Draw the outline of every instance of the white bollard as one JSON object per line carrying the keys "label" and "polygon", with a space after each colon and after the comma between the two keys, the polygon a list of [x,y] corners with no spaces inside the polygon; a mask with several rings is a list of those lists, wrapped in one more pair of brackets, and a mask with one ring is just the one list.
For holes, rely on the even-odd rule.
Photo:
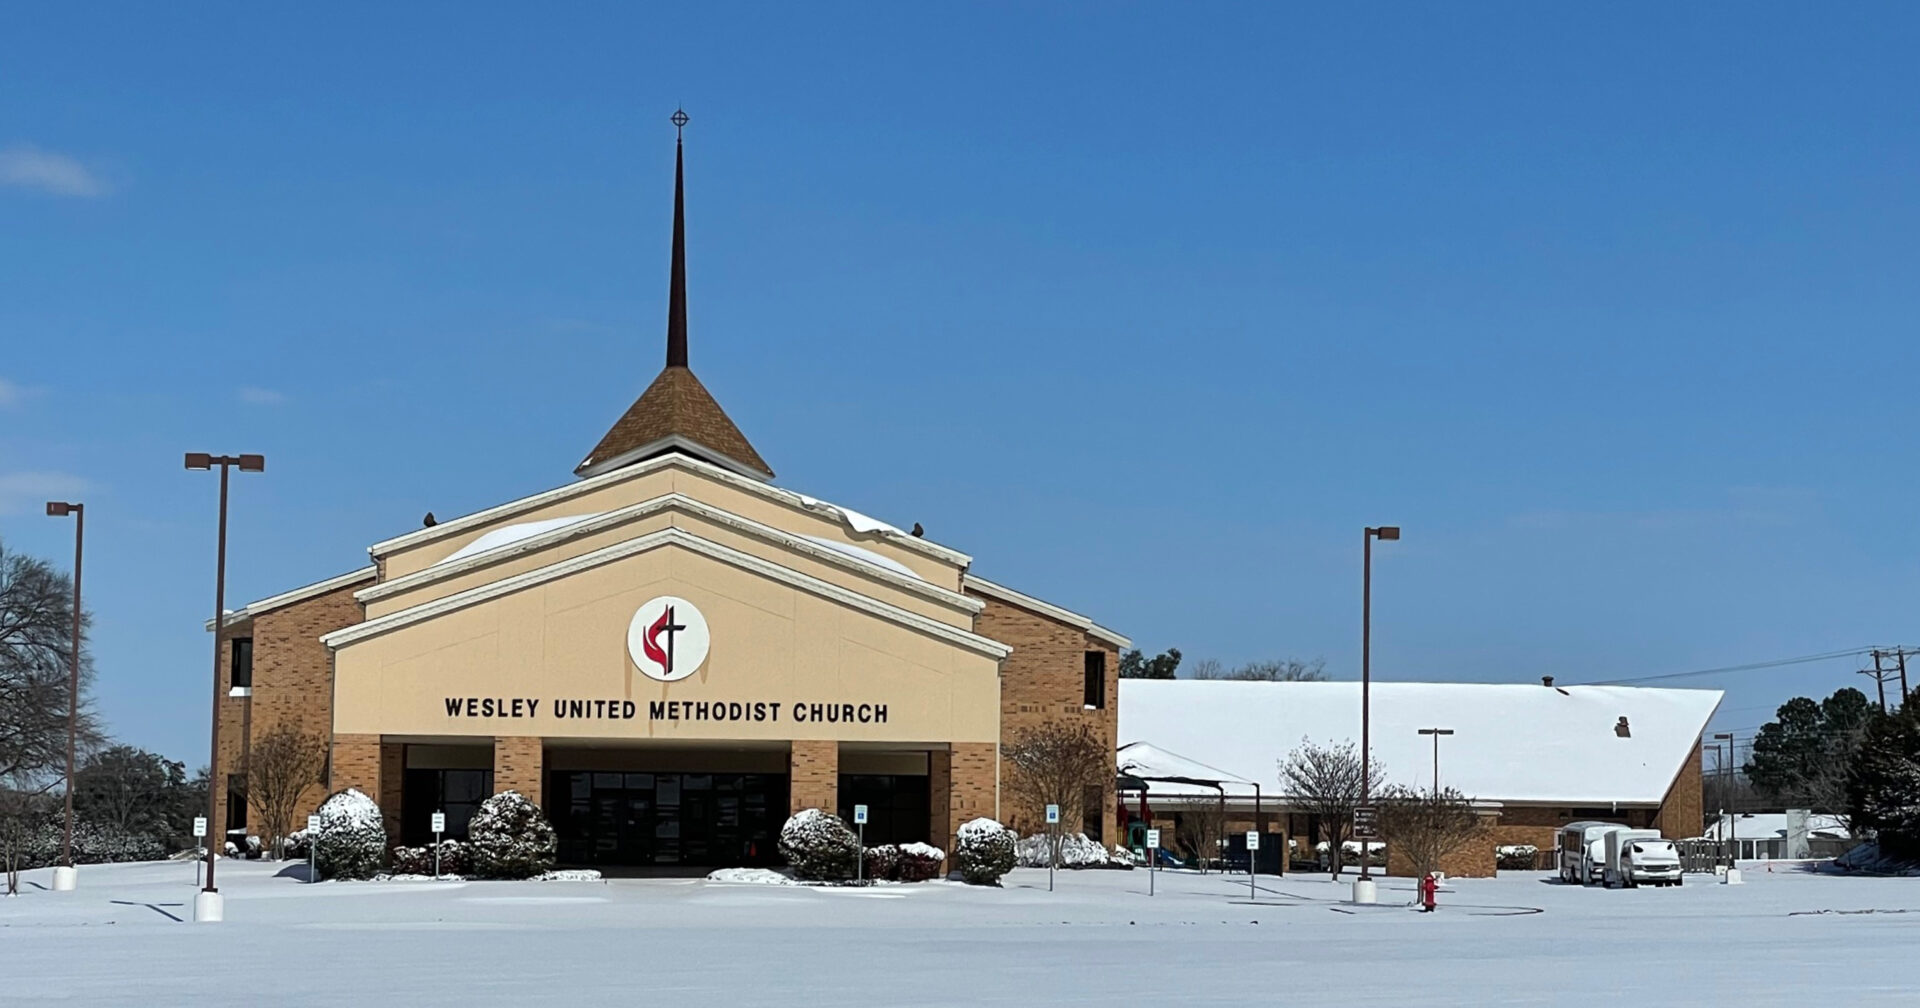
{"label": "white bollard", "polygon": [[76,890],[77,885],[77,868],[70,866],[58,866],[53,869],[52,887],[53,891],[63,892]]}
{"label": "white bollard", "polygon": [[1352,903],[1359,905],[1371,905],[1376,903],[1377,897],[1377,890],[1376,883],[1369,878],[1358,878],[1352,884]]}
{"label": "white bollard", "polygon": [[1733,885],[1743,884],[1740,870],[1736,868],[1729,868],[1725,873],[1722,879],[1722,884]]}
{"label": "white bollard", "polygon": [[222,894],[203,890],[196,894],[194,903],[193,920],[197,922],[223,922],[224,902]]}

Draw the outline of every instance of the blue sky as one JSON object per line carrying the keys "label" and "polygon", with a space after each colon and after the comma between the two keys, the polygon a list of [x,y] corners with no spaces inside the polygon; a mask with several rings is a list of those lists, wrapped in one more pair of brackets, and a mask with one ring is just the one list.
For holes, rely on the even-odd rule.
{"label": "blue sky", "polygon": [[[66,560],[71,526],[40,515],[49,496],[86,501],[100,706],[122,738],[197,762],[204,759],[215,480],[180,469],[184,450],[266,453],[268,473],[235,477],[229,595],[234,605],[359,566],[373,540],[569,481],[571,468],[659,368],[675,104],[687,106],[692,365],[788,485],[908,525],[976,556],[977,572],[1095,616],[1146,647],[1223,659],[1323,656],[1336,676],[1357,675],[1360,529],[1398,522],[1407,536],[1377,554],[1375,670],[1385,679],[1612,680],[1919,639],[1913,458],[1920,307],[1920,127],[1912,113],[1920,16],[1911,6],[1671,5],[1211,5],[918,8],[460,5],[279,10],[80,5],[9,9],[0,25],[0,536],[10,548]],[[1677,682],[1731,690],[1717,727],[1750,731],[1785,696],[1865,683],[1854,658]]]}

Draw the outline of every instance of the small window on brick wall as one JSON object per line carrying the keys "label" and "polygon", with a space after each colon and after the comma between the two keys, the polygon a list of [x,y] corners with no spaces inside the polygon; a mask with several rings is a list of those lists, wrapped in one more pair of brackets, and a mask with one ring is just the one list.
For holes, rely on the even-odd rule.
{"label": "small window on brick wall", "polygon": [[1103,709],[1106,705],[1106,651],[1086,651],[1084,655],[1084,672],[1083,707],[1093,709]]}
{"label": "small window on brick wall", "polygon": [[230,679],[230,688],[250,688],[253,668],[253,640],[249,637],[233,638],[231,642]]}

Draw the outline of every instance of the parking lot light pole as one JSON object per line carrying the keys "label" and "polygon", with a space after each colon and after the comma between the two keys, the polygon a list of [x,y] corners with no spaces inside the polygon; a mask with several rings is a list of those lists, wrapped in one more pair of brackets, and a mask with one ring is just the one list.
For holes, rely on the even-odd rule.
{"label": "parking lot light pole", "polygon": [[[1363,539],[1363,617],[1362,672],[1361,807],[1370,806],[1370,615],[1371,547],[1374,540],[1393,541],[1400,539],[1401,530],[1398,526],[1365,527]],[[1370,881],[1369,840],[1361,839],[1361,881]]]}
{"label": "parking lot light pole", "polygon": [[1736,814],[1733,808],[1732,793],[1735,781],[1732,772],[1732,760],[1734,753],[1734,735],[1730,733],[1714,733],[1716,752],[1722,739],[1727,743],[1727,756],[1722,762],[1722,769],[1727,779],[1723,785],[1722,800],[1722,838],[1728,844],[1728,868],[1733,869],[1737,863],[1737,842],[1735,838],[1734,818]]}
{"label": "parking lot light pole", "polygon": [[218,827],[219,788],[225,785],[219,759],[219,727],[222,693],[221,662],[224,622],[224,581],[230,468],[237,467],[243,472],[264,472],[264,457],[260,455],[217,456],[206,453],[185,453],[185,469],[205,472],[217,466],[220,471],[216,568],[216,593],[214,615],[213,674],[208,829],[204,888],[195,899],[194,916],[195,921],[216,922],[223,918],[222,900],[215,885],[216,837],[224,838],[225,830]]}
{"label": "parking lot light pole", "polygon": [[1422,728],[1416,730],[1419,735],[1433,737],[1433,793],[1437,799],[1439,793],[1438,778],[1439,756],[1439,741],[1441,736],[1449,736],[1455,734],[1454,729],[1440,728]]}
{"label": "parking lot light pole", "polygon": [[72,631],[68,693],[64,831],[61,860],[55,874],[55,889],[71,889],[78,882],[72,854],[76,747],[83,618],[81,589],[82,557],[84,537],[84,505],[80,503],[48,501],[46,505],[46,515],[54,517],[72,516],[75,520],[75,546],[73,576]]}

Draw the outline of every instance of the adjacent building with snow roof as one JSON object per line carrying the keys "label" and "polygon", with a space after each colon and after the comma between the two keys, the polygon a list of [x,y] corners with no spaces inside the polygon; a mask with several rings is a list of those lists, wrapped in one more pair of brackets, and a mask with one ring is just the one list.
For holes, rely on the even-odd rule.
{"label": "adjacent building with snow roof", "polygon": [[[1384,774],[1374,790],[1396,783],[1425,790],[1435,782],[1458,790],[1485,808],[1493,824],[1489,845],[1528,844],[1550,849],[1557,826],[1583,819],[1617,821],[1679,838],[1697,836],[1702,827],[1700,737],[1723,695],[1719,691],[1608,686],[1377,682],[1371,685],[1371,749]],[[1361,686],[1356,682],[1258,682],[1195,680],[1125,680],[1120,684],[1119,772],[1144,779],[1149,811],[1225,795],[1242,821],[1251,815],[1257,781],[1263,809],[1274,813],[1260,828],[1283,832],[1304,848],[1317,838],[1318,825],[1301,813],[1279,811],[1287,804],[1278,764],[1305,740],[1322,744],[1360,741]],[[1449,729],[1447,735],[1436,736],[1421,729]]]}
{"label": "adjacent building with snow roof", "polygon": [[[1118,656],[1127,639],[1074,611],[973,575],[971,556],[863,514],[774,484],[772,469],[690,368],[686,316],[683,162],[678,147],[665,367],[573,468],[577,480],[462,517],[433,522],[371,545],[368,566],[242,607],[221,621],[226,681],[215,779],[229,782],[219,814],[229,830],[249,828],[241,785],[255,738],[288,724],[329,746],[327,780],[307,797],[311,808],[330,790],[353,786],[378,799],[394,841],[424,842],[433,812],[443,811],[455,837],[484,797],[512,788],[539,802],[557,829],[563,863],[613,866],[738,866],[775,862],[777,830],[794,809],[868,810],[868,843],[928,841],[949,850],[957,825],[984,815],[1039,829],[1040,810],[1020,807],[1005,789],[998,747],[1013,732],[1048,721],[1088,725],[1109,749],[1115,740]],[[1112,784],[1084,796],[1069,825],[1104,838],[1116,833]]]}

